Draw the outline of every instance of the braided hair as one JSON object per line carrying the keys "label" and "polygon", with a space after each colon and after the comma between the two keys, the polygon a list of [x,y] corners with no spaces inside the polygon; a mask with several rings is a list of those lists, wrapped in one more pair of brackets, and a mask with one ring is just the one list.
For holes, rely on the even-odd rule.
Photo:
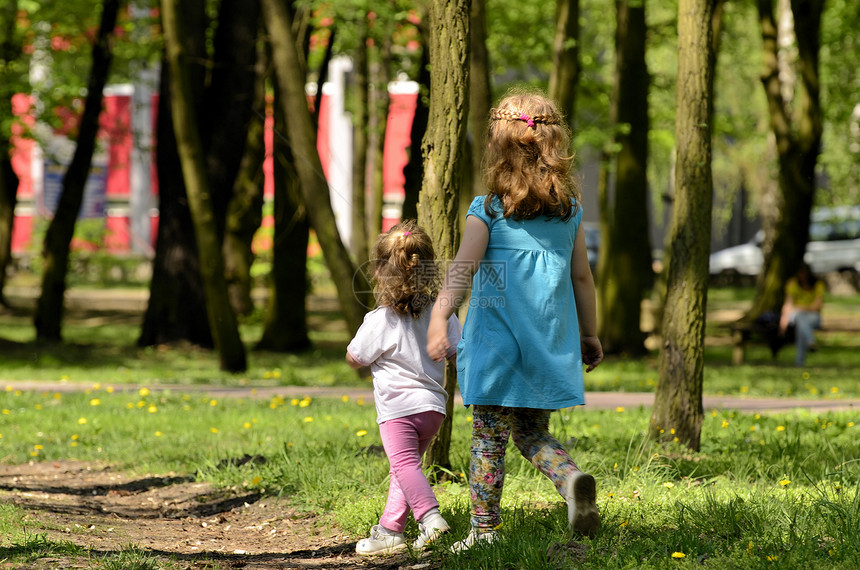
{"label": "braided hair", "polygon": [[539,92],[511,92],[490,112],[489,133],[489,147],[485,157],[485,175],[488,193],[485,203],[485,211],[492,216],[491,203],[494,196],[499,198],[503,207],[503,216],[518,219],[532,219],[540,216],[567,219],[578,210],[580,199],[579,191],[572,176],[573,153],[569,153],[570,135],[566,124],[556,106],[549,98]]}
{"label": "braided hair", "polygon": [[377,305],[390,307],[398,313],[418,317],[424,309],[432,305],[438,293],[440,279],[432,241],[423,229],[413,220],[406,220],[394,226],[388,231],[379,235],[374,245],[371,266],[371,281]]}

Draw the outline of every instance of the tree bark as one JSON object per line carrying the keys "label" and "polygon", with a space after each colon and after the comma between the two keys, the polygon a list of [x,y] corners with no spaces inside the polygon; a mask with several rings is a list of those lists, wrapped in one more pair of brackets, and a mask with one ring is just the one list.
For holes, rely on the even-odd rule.
{"label": "tree bark", "polygon": [[112,43],[121,2],[117,0],[104,0],[99,30],[92,51],[92,68],[88,79],[87,92],[83,113],[81,117],[75,151],[71,162],[63,178],[62,190],[56,210],[46,233],[43,252],[44,262],[40,296],[38,300],[34,319],[37,340],[60,341],[70,246],[81,205],[95,147],[104,90],[113,58]]}
{"label": "tree bark", "polygon": [[232,307],[237,314],[248,315],[253,311],[254,305],[252,297],[253,281],[250,273],[254,258],[252,247],[253,238],[262,221],[262,210],[264,202],[264,176],[263,167],[265,156],[265,133],[266,101],[265,84],[267,75],[265,58],[259,58],[263,61],[256,63],[257,73],[253,110],[248,127],[244,153],[227,211],[223,249],[225,272]]}
{"label": "tree bark", "polygon": [[573,131],[575,116],[576,95],[579,81],[580,68],[579,55],[579,38],[580,34],[579,17],[580,13],[579,0],[556,0],[556,26],[553,45],[553,67],[549,80],[549,96],[555,100],[567,119],[569,128]]}
{"label": "tree bark", "polygon": [[274,123],[273,173],[274,179],[274,235],[268,304],[265,317],[263,333],[256,349],[283,352],[300,351],[310,346],[307,324],[306,300],[308,287],[307,264],[307,253],[309,230],[307,213],[301,198],[300,183],[290,145],[285,137],[286,123],[280,89],[274,84]]}
{"label": "tree bark", "polygon": [[758,0],[764,55],[764,68],[762,80],[768,103],[770,126],[775,138],[778,157],[778,189],[774,211],[764,213],[773,219],[772,235],[766,235],[764,246],[764,267],[757,283],[756,296],[752,306],[743,319],[752,321],[764,311],[779,311],[784,298],[784,284],[796,272],[802,261],[809,237],[808,230],[816,186],[815,170],[820,150],[823,127],[820,100],[819,70],[820,28],[824,0],[792,0],[791,5],[799,58],[797,63],[800,77],[800,101],[794,121],[789,103],[784,98],[778,58],[777,26],[774,18],[772,0]]}
{"label": "tree bark", "polygon": [[354,92],[353,121],[352,208],[352,231],[351,249],[356,265],[361,266],[368,258],[367,201],[367,180],[369,128],[368,123],[369,90],[368,51],[368,32],[366,16],[359,26],[359,43],[355,53],[353,67]]}
{"label": "tree bark", "polygon": [[678,154],[676,169],[676,189],[669,244],[668,288],[662,326],[663,337],[659,363],[659,379],[649,429],[649,437],[663,441],[677,441],[694,450],[699,450],[703,415],[702,392],[705,322],[712,199],[711,146],[712,80],[713,68],[712,19],[716,0],[680,0],[678,12],[678,65],[676,103],[676,135]]}
{"label": "tree bark", "polygon": [[403,170],[404,176],[404,201],[402,207],[402,219],[418,219],[418,202],[424,176],[424,160],[420,152],[422,141],[428,128],[429,118],[429,110],[428,99],[431,87],[431,79],[429,49],[430,38],[422,17],[422,23],[419,27],[422,43],[422,50],[417,81],[419,90],[416,100],[416,106],[410,130],[410,136],[409,159]]}
{"label": "tree bark", "polygon": [[187,59],[187,54],[181,41],[184,36],[184,23],[179,9],[180,0],[162,0],[162,10],[166,49],[171,72],[171,107],[184,179],[196,237],[208,319],[219,356],[219,363],[222,370],[234,372],[243,371],[248,367],[244,347],[238,333],[238,323],[229,301],[221,252],[221,240],[218,233],[214,206],[205,162],[204,149],[194,103],[193,82]]}
{"label": "tree bark", "polygon": [[368,237],[371,243],[382,230],[382,224],[384,200],[384,155],[390,99],[388,91],[388,86],[390,79],[390,71],[391,45],[390,34],[381,39],[382,46],[376,47],[371,51],[375,56],[370,67],[371,86],[368,123],[370,130],[369,144],[371,157],[369,161],[371,165],[370,199],[368,204],[367,213]]}
{"label": "tree bark", "polygon": [[644,3],[617,0],[616,62],[611,121],[615,128],[615,142],[618,149],[615,159],[615,175],[614,194],[606,199],[608,208],[600,213],[607,221],[600,250],[599,280],[600,336],[605,353],[641,355],[646,352],[640,322],[642,300],[653,283],[652,259],[650,242],[647,170],[649,121],[648,116],[648,100],[649,78],[645,59],[647,30]]}
{"label": "tree bark", "polygon": [[[17,193],[19,181],[11,162],[11,146],[12,128],[3,127],[0,131],[0,304],[6,305],[4,291],[7,270],[12,258],[11,249]],[[12,99],[14,92],[14,83],[8,71],[9,65],[20,57],[20,45],[16,40],[15,35],[17,12],[17,0],[8,0],[0,10],[0,117],[13,118]]]}
{"label": "tree bark", "polygon": [[[159,221],[149,298],[138,346],[148,346],[183,341],[205,348],[214,348],[214,342],[207,315],[206,303],[195,232],[182,170],[174,127],[172,104],[173,93],[170,67],[165,50],[161,65],[156,132],[156,159],[158,182]],[[207,73],[206,28],[205,2],[201,0],[185,0],[183,16],[185,35],[181,38],[191,71],[196,101],[203,97]]]}
{"label": "tree bark", "polygon": [[292,29],[291,17],[286,7],[276,0],[263,0],[264,19],[272,42],[277,79],[283,95],[283,109],[287,117],[287,132],[292,148],[304,202],[307,208],[310,223],[316,234],[323,251],[327,267],[337,288],[338,298],[350,333],[354,334],[361,324],[368,305],[367,293],[370,289],[362,273],[357,272],[338,234],[329,196],[329,192],[316,146],[316,138],[304,91],[304,77],[301,72],[298,52]]}
{"label": "tree bark", "polygon": [[486,43],[487,36],[486,13],[486,0],[472,0],[471,12],[470,47],[470,68],[469,123],[472,133],[471,156],[471,165],[472,181],[471,192],[461,192],[461,206],[468,207],[472,197],[486,194],[487,190],[482,176],[483,160],[488,139],[488,124],[492,102],[489,55]]}
{"label": "tree bark", "polygon": [[[430,10],[430,27],[433,31],[429,38],[430,86],[429,123],[422,144],[424,167],[423,183],[418,208],[418,222],[433,240],[437,256],[443,262],[454,258],[459,241],[458,202],[459,185],[462,179],[463,157],[469,100],[469,75],[470,15],[469,0],[456,0],[446,3],[432,3]],[[446,367],[444,388],[449,395],[448,414],[425,456],[425,464],[439,468],[450,469],[449,449],[453,410],[453,397],[456,386],[456,368],[449,362]]]}

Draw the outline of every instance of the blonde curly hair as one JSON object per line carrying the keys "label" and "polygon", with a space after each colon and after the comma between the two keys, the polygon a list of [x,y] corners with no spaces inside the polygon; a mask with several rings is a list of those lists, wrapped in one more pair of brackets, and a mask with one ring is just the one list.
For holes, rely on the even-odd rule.
{"label": "blonde curly hair", "polygon": [[489,126],[489,147],[485,155],[485,177],[488,190],[485,206],[488,215],[493,215],[490,205],[494,195],[502,201],[504,216],[516,219],[531,219],[541,216],[568,218],[578,210],[580,199],[579,190],[572,176],[573,154],[569,152],[570,132],[554,102],[541,93],[514,90],[504,97],[491,112]]}
{"label": "blonde curly hair", "polygon": [[371,270],[371,281],[377,305],[390,307],[398,313],[418,317],[424,309],[432,305],[438,293],[440,278],[432,241],[425,231],[413,220],[406,220],[394,226],[388,231],[378,236],[373,248]]}

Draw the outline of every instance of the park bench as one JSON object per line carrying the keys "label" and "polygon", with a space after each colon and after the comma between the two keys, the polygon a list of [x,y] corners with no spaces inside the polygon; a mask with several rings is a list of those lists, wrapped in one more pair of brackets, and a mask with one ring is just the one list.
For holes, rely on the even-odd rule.
{"label": "park bench", "polygon": [[772,357],[776,359],[781,348],[787,344],[794,343],[794,329],[791,325],[784,336],[779,334],[779,317],[770,313],[765,313],[753,321],[747,321],[741,320],[728,324],[732,338],[732,363],[739,366],[745,362],[746,348],[749,344],[757,343],[766,345],[770,349]]}

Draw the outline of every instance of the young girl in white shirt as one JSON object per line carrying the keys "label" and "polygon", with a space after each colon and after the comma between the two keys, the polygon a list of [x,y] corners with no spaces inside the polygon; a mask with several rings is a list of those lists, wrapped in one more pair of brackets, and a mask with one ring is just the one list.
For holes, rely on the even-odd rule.
{"label": "young girl in white shirt", "polygon": [[[362,555],[384,554],[407,548],[403,533],[410,510],[419,524],[419,536],[412,546],[418,550],[450,528],[441,514],[434,493],[422,470],[421,458],[444,420],[448,395],[443,388],[445,362],[430,357],[426,351],[430,311],[438,291],[439,277],[433,246],[429,236],[412,220],[397,224],[377,239],[372,256],[372,283],[378,307],[366,315],[362,325],[347,348],[346,360],[353,368],[370,367],[373,379],[375,404],[382,443],[390,463],[390,482],[387,502],[379,523],[373,526],[369,537],[358,541],[355,552]],[[447,333],[450,349],[445,356],[454,359],[461,332],[460,321],[453,315],[448,319]]]}

